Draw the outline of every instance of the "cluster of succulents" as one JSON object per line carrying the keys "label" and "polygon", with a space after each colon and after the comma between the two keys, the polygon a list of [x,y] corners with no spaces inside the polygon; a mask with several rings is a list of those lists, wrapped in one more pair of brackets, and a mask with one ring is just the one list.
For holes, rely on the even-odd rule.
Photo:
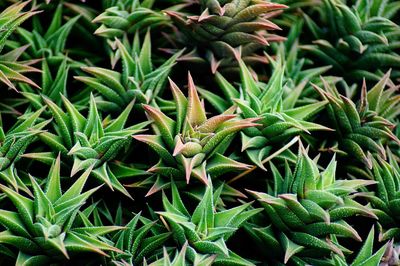
{"label": "cluster of succulents", "polygon": [[5,0],[0,2],[0,265],[152,265],[233,265],[391,266],[400,263],[400,1],[364,0],[101,0]]}

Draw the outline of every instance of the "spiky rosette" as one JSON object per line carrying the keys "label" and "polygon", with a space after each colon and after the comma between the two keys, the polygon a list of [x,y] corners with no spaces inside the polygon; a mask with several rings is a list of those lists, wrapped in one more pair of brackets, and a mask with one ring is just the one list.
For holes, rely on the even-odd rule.
{"label": "spiky rosette", "polygon": [[[40,93],[48,97],[58,105],[61,105],[61,94],[72,96],[67,90],[70,84],[69,77],[71,72],[76,74],[87,62],[98,62],[99,60],[95,53],[96,49],[77,49],[73,42],[66,42],[75,34],[73,30],[80,31],[79,35],[81,36],[80,43],[91,42],[96,42],[91,33],[92,29],[84,22],[87,22],[87,16],[91,16],[89,10],[87,13],[84,7],[79,7],[71,3],[60,3],[49,6],[38,3],[34,0],[33,7],[38,5],[44,8],[40,16],[35,16],[33,19],[36,26],[33,30],[26,29],[21,27],[17,29],[14,40],[14,45],[21,45],[21,57],[31,59],[30,61],[41,61],[41,83],[36,82],[38,86],[34,86],[29,83],[23,83],[19,84],[20,90],[25,98],[30,102],[33,108],[40,109],[43,102],[38,92],[38,87],[40,87]],[[78,97],[81,100],[87,100],[89,93],[85,93],[85,99]],[[46,19],[47,15],[51,15],[51,22]],[[88,60],[85,63],[80,60]],[[63,18],[67,18],[65,22]]]}
{"label": "spiky rosette", "polygon": [[112,224],[123,227],[124,230],[115,231],[108,235],[110,240],[115,243],[115,247],[123,252],[109,252],[110,257],[105,260],[105,265],[129,266],[134,265],[139,265],[145,259],[150,262],[155,260],[160,257],[163,253],[162,247],[170,237],[171,233],[163,226],[159,220],[152,220],[145,217],[142,213],[132,214],[125,211],[121,204],[114,210],[107,205],[108,201],[98,202],[87,207],[83,212],[87,215],[89,219],[84,221],[87,226],[101,227],[111,222]]}
{"label": "spiky rosette", "polygon": [[[334,157],[325,170],[320,173],[317,163],[309,157],[306,150],[301,145],[294,173],[290,169],[289,165],[285,163],[285,176],[281,175],[277,168],[271,162],[271,168],[274,178],[274,184],[267,193],[249,191],[253,196],[258,199],[265,210],[273,227],[279,231],[276,235],[270,227],[258,228],[259,234],[253,234],[257,239],[282,255],[285,264],[294,256],[312,256],[318,250],[327,256],[331,251],[342,256],[347,250],[329,240],[331,234],[361,241],[361,237],[353,227],[345,221],[348,216],[361,215],[368,217],[377,218],[369,208],[358,203],[349,196],[360,188],[375,183],[374,181],[356,180],[336,180],[336,162]],[[321,253],[316,256],[321,258]]]}
{"label": "spiky rosette", "polygon": [[[117,243],[116,247],[124,251],[124,254],[120,254],[116,252],[112,255],[113,259],[112,258],[113,265],[136,265],[141,263],[146,258],[150,258],[162,254],[161,247],[171,235],[164,227],[142,217],[138,214],[125,226],[127,229],[116,234],[113,238]],[[144,225],[139,225],[140,221]]]}
{"label": "spiky rosette", "polygon": [[54,153],[49,152],[26,154],[25,157],[48,162],[58,153],[68,160],[73,163],[71,172],[71,176],[93,164],[94,168],[91,174],[109,186],[111,189],[115,189],[130,197],[129,193],[125,189],[120,183],[109,166],[112,161],[118,154],[121,149],[128,148],[132,135],[141,132],[148,123],[146,122],[128,127],[124,127],[133,106],[133,102],[127,106],[125,110],[116,118],[112,120],[109,119],[101,120],[94,97],[91,94],[88,117],[84,117],[67,98],[62,97],[66,112],[49,99],[45,97],[43,99],[54,118],[53,126],[54,132],[41,132],[38,137],[46,144],[52,148]]}
{"label": "spiky rosette", "polygon": [[219,199],[222,187],[213,192],[211,180],[209,182],[205,189],[200,201],[193,212],[189,212],[181,198],[177,188],[172,182],[172,203],[163,193],[163,201],[164,211],[157,213],[161,216],[172,233],[172,235],[178,244],[183,246],[188,242],[187,256],[188,260],[194,263],[198,253],[216,257],[213,265],[253,265],[251,262],[244,259],[230,250],[225,243],[238,229],[243,223],[257,213],[262,209],[253,209],[247,210],[251,203],[243,204],[231,209],[226,209],[218,210],[216,203]]}
{"label": "spiky rosette", "polygon": [[388,5],[381,1],[357,1],[353,7],[348,6],[339,0],[324,0],[322,5],[316,7],[320,20],[313,20],[307,15],[305,15],[306,22],[313,37],[313,44],[301,46],[304,50],[324,65],[331,65],[334,72],[350,80],[360,80],[364,78],[375,81],[379,80],[381,74],[391,68],[395,69],[392,73],[394,77],[399,77],[399,67],[400,63],[398,51],[398,46],[400,27],[392,21],[395,17],[398,10],[396,7],[400,2],[396,1]]}
{"label": "spiky rosette", "polygon": [[257,54],[256,51],[268,45],[272,42],[283,41],[284,38],[268,32],[281,29],[268,19],[280,13],[279,10],[286,8],[286,6],[281,4],[273,3],[262,0],[246,0],[242,1],[232,0],[228,1],[212,0],[201,0],[194,4],[199,10],[199,14],[188,14],[183,10],[179,12],[167,12],[181,32],[182,36],[178,36],[185,45],[190,47],[194,47],[197,50],[186,57],[193,61],[206,60],[211,63],[211,69],[214,73],[218,67],[228,67],[237,64],[236,58],[240,57],[247,63],[262,62],[266,63],[266,58]]}
{"label": "spiky rosette", "polygon": [[396,87],[390,85],[389,81],[390,73],[389,71],[374,87],[367,92],[366,84],[364,83],[362,87],[361,98],[357,106],[352,100],[340,94],[336,87],[324,82],[325,91],[317,86],[313,86],[320,94],[325,99],[329,101],[327,108],[328,114],[333,127],[338,135],[337,141],[339,150],[343,151],[349,156],[365,164],[368,168],[372,168],[371,154],[386,158],[386,154],[383,145],[389,140],[393,140],[399,144],[400,140],[391,131],[396,127],[391,121],[397,116],[400,110],[400,98],[396,93]]}
{"label": "spiky rosette", "polygon": [[139,36],[137,32],[132,45],[124,38],[124,45],[120,40],[116,39],[114,44],[117,52],[113,64],[120,58],[122,62],[122,73],[116,71],[98,67],[82,67],[84,71],[95,77],[78,76],[74,78],[83,82],[95,90],[102,96],[102,100],[98,102],[104,109],[112,111],[119,111],[127,106],[131,101],[135,99],[137,103],[143,103],[148,104],[163,91],[168,76],[180,53],[175,54],[161,65],[156,68],[153,67],[150,33],[148,31],[142,45],[140,45]]}
{"label": "spiky rosette", "polygon": [[33,109],[39,110],[45,105],[42,97],[45,96],[54,101],[57,105],[61,105],[62,101],[61,95],[67,95],[67,81],[69,73],[70,66],[68,64],[66,59],[61,62],[60,65],[54,66],[53,65],[53,69],[58,68],[55,75],[53,75],[51,70],[47,59],[43,59],[41,63],[42,71],[42,82],[39,84],[41,88],[41,95],[37,95],[36,89],[32,88],[29,84],[20,84],[21,90],[22,90],[21,94],[28,100],[31,105]]}
{"label": "spiky rosette", "polygon": [[0,212],[0,224],[6,228],[0,235],[0,243],[14,247],[18,252],[17,265],[26,265],[33,261],[38,265],[50,264],[65,261],[78,253],[93,252],[105,256],[108,251],[121,252],[116,248],[103,241],[99,237],[110,232],[123,229],[122,227],[112,226],[93,227],[77,224],[76,219],[77,215],[84,216],[79,210],[85,202],[98,188],[92,189],[82,193],[83,188],[92,168],[88,168],[83,175],[63,194],[61,190],[60,177],[60,158],[56,159],[46,181],[46,189],[43,190],[34,177],[30,176],[35,197],[29,198],[15,192],[6,186],[0,185],[0,188],[12,203],[16,209],[11,211],[3,209]]}
{"label": "spiky rosette", "polygon": [[156,135],[136,135],[134,138],[147,144],[159,154],[161,159],[158,164],[148,170],[168,177],[181,178],[184,176],[188,184],[192,175],[207,184],[207,174],[215,177],[223,173],[235,170],[248,169],[249,165],[243,164],[223,155],[225,151],[231,142],[236,132],[249,127],[256,126],[255,122],[258,118],[241,119],[234,115],[229,113],[229,109],[226,113],[209,118],[207,118],[203,104],[200,100],[190,73],[188,77],[189,81],[189,94],[187,99],[180,89],[171,81],[171,89],[173,94],[176,107],[176,119],[173,120],[158,109],[148,105],[144,105],[146,112],[153,123]]}
{"label": "spiky rosette", "polygon": [[309,121],[316,114],[326,105],[327,101],[321,101],[301,106],[295,106],[304,86],[297,87],[297,92],[289,97],[284,98],[284,88],[283,84],[284,76],[284,68],[281,62],[273,62],[275,69],[272,76],[267,84],[260,82],[253,77],[244,62],[240,60],[240,69],[241,79],[240,90],[230,83],[219,73],[216,74],[216,79],[225,97],[223,98],[211,92],[202,89],[200,91],[205,98],[218,110],[222,112],[231,106],[236,105],[239,107],[238,112],[243,119],[258,119],[259,126],[243,130],[241,133],[242,139],[242,150],[246,152],[251,161],[264,170],[263,160],[269,156],[274,145],[285,143],[288,140],[300,134],[308,134],[312,131],[325,130],[330,130],[329,128]]}

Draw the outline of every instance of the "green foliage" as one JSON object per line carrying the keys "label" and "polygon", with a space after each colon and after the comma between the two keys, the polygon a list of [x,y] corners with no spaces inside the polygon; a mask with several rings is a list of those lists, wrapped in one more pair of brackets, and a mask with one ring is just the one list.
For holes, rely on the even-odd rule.
{"label": "green foliage", "polygon": [[149,171],[163,175],[167,177],[173,177],[178,178],[184,176],[188,184],[192,175],[206,184],[208,183],[208,174],[215,177],[227,172],[235,170],[245,170],[249,168],[248,165],[238,162],[224,155],[235,134],[242,129],[258,125],[254,123],[258,118],[240,119],[235,115],[230,113],[230,110],[223,114],[208,118],[199,97],[191,76],[189,73],[188,82],[188,86],[189,94],[187,99],[176,84],[170,81],[176,110],[176,118],[173,120],[158,109],[148,105],[144,105],[147,114],[154,124],[156,135],[136,135],[134,138],[149,145],[160,157],[160,161],[154,166]]}
{"label": "green foliage", "polygon": [[364,83],[361,92],[361,97],[357,105],[350,99],[340,94],[334,86],[331,86],[325,82],[325,91],[317,86],[314,87],[324,99],[328,100],[329,104],[327,108],[328,115],[331,120],[338,135],[338,148],[342,150],[348,155],[357,160],[364,163],[368,168],[372,168],[372,163],[371,154],[384,158],[386,158],[386,153],[383,144],[390,139],[398,143],[400,141],[392,132],[396,125],[391,122],[397,115],[400,109],[400,98],[394,94],[395,88],[387,88],[390,74],[389,71],[374,87],[367,92],[366,84]]}
{"label": "green foliage", "polygon": [[124,38],[124,44],[117,39],[112,46],[116,46],[116,52],[112,60],[112,64],[115,65],[116,61],[120,59],[123,67],[122,73],[107,69],[96,67],[86,67],[81,69],[95,77],[89,77],[79,76],[74,78],[83,82],[96,91],[102,96],[101,104],[106,110],[119,111],[133,100],[139,103],[149,103],[162,92],[167,82],[167,78],[171,70],[180,54],[178,53],[170,58],[157,68],[153,67],[151,52],[151,45],[150,32],[147,33],[141,46],[138,33],[137,31],[132,45],[128,43],[127,38]]}
{"label": "green foliage", "polygon": [[62,257],[71,258],[69,253],[80,252],[94,252],[105,255],[104,251],[111,251],[122,252],[106,242],[103,242],[99,237],[115,230],[121,230],[121,227],[115,226],[109,226],[95,227],[88,225],[80,225],[75,222],[76,217],[83,215],[79,210],[85,202],[98,188],[95,188],[82,193],[83,188],[90,173],[93,168],[88,168],[76,182],[63,194],[61,190],[60,179],[60,159],[59,156],[53,165],[46,182],[46,188],[44,191],[34,177],[30,176],[34,197],[30,198],[24,196],[2,185],[0,187],[3,192],[7,196],[14,206],[15,211],[1,210],[0,219],[0,223],[7,229],[0,233],[0,242],[14,247],[18,250],[17,265],[23,265],[44,264],[58,261],[58,257]]}
{"label": "green foliage", "polygon": [[30,66],[38,61],[36,60],[30,60],[23,62],[16,61],[27,48],[26,46],[17,47],[6,53],[4,53],[4,48],[8,43],[8,39],[12,33],[16,30],[21,23],[38,13],[38,11],[22,11],[28,3],[18,3],[8,7],[0,13],[0,81],[12,89],[17,90],[13,82],[22,82],[30,84],[32,86],[37,87],[37,85],[30,79],[24,76],[24,73],[37,72],[41,70]]}
{"label": "green foliage", "polygon": [[400,2],[384,0],[275,0],[106,0],[98,1],[70,0],[5,0],[0,5],[0,265],[92,265],[119,266],[252,265],[379,266],[400,265],[400,101],[399,80]]}
{"label": "green foliage", "polygon": [[241,76],[240,90],[238,90],[231,84],[219,73],[216,74],[216,80],[225,97],[226,100],[217,95],[205,90],[201,90],[205,98],[218,110],[222,111],[233,105],[237,105],[239,108],[238,114],[245,119],[258,119],[259,126],[255,128],[244,129],[241,134],[242,144],[242,151],[245,151],[252,162],[262,169],[265,169],[262,162],[271,154],[272,148],[275,144],[280,144],[302,133],[308,134],[312,131],[325,130],[330,130],[329,128],[307,121],[324,108],[326,101],[317,102],[300,106],[296,106],[299,97],[304,87],[303,85],[292,89],[297,93],[292,93],[284,97],[284,88],[283,84],[284,72],[282,64],[278,62],[273,62],[274,66],[274,71],[267,85],[254,79],[244,62],[240,60],[240,78]]}
{"label": "green foliage", "polygon": [[[133,103],[127,106],[125,110],[115,119],[101,120],[94,97],[90,96],[90,102],[88,116],[85,118],[74,106],[68,99],[62,96],[63,103],[67,111],[65,112],[53,102],[49,99],[45,97],[43,99],[54,118],[53,126],[54,128],[54,133],[47,131],[39,134],[39,138],[52,149],[54,153],[59,153],[73,162],[71,173],[72,177],[78,172],[87,168],[93,166],[92,175],[108,185],[111,189],[115,189],[130,197],[130,195],[120,183],[115,175],[110,169],[107,163],[115,158],[121,149],[127,149],[131,140],[131,136],[142,131],[142,130],[148,123],[144,122],[130,127],[125,127],[126,122],[132,109]],[[47,156],[53,156],[47,153],[37,153],[30,157],[33,159],[40,159]]]}
{"label": "green foliage", "polygon": [[[268,19],[276,15],[276,11],[287,7],[284,5],[262,1],[222,1],[218,0],[193,2],[181,0],[175,1],[165,1],[164,5],[155,1],[120,1],[98,16],[94,21],[102,23],[95,33],[106,38],[121,37],[125,32],[131,33],[148,28],[168,28],[169,39],[175,47],[177,43],[191,50],[188,54],[184,55],[181,59],[193,63],[201,63],[208,62],[213,73],[219,68],[229,68],[237,64],[235,58],[241,57],[248,63],[266,62],[265,58],[255,52],[270,43],[284,40],[283,38],[268,32],[281,29]],[[177,26],[179,31],[169,29]]]}
{"label": "green foliage", "polygon": [[335,173],[337,164],[334,157],[324,171],[320,172],[316,163],[308,155],[301,145],[294,173],[286,162],[285,167],[285,175],[280,174],[275,165],[271,163],[274,180],[274,187],[269,187],[268,193],[255,192],[251,191],[252,195],[260,201],[266,212],[272,225],[279,230],[279,234],[274,234],[270,227],[258,228],[260,235],[254,235],[258,241],[265,241],[270,248],[284,254],[284,263],[294,256],[305,254],[314,254],[318,251],[322,254],[328,254],[332,252],[342,257],[347,250],[329,240],[331,234],[335,236],[351,238],[361,242],[361,237],[344,219],[353,215],[361,215],[376,218],[373,212],[366,207],[353,200],[350,196],[358,189],[375,182],[364,180],[336,180]]}
{"label": "green foliage", "polygon": [[366,192],[359,196],[366,198],[371,203],[374,213],[379,217],[379,227],[380,233],[379,237],[381,241],[388,240],[393,238],[398,239],[400,236],[400,231],[397,225],[398,223],[398,213],[399,209],[397,204],[398,200],[397,195],[400,190],[399,183],[400,179],[399,165],[392,155],[390,158],[389,163],[381,159],[373,161],[373,176],[377,183],[377,190],[375,193],[371,192]]}
{"label": "green foliage", "polygon": [[313,39],[313,44],[307,44],[301,47],[315,58],[327,65],[331,65],[333,70],[340,75],[342,75],[350,80],[358,80],[365,78],[372,80],[379,80],[382,72],[386,72],[389,68],[394,68],[393,75],[398,77],[399,62],[398,47],[400,27],[392,20],[396,15],[399,9],[399,1],[393,1],[389,4],[384,1],[374,0],[356,1],[355,6],[348,6],[340,0],[324,0],[322,4],[316,7],[317,11],[320,16],[320,20],[313,19],[305,13],[305,21]]}
{"label": "green foliage", "polygon": [[260,1],[235,1],[205,0],[199,2],[200,9],[199,13],[187,15],[183,9],[177,12],[171,11],[166,12],[181,31],[182,35],[182,41],[190,47],[194,44],[197,49],[197,53],[204,53],[205,48],[208,50],[205,55],[211,64],[211,69],[214,73],[218,67],[230,66],[235,63],[235,58],[241,57],[248,63],[252,62],[263,61],[262,56],[258,56],[255,52],[271,42],[281,41],[284,39],[267,31],[269,31],[281,29],[266,18],[274,17],[274,11],[286,8],[285,5]]}
{"label": "green foliage", "polygon": [[[245,221],[258,213],[260,209],[245,210],[250,206],[250,203],[243,204],[231,209],[224,209],[216,212],[217,205],[215,206],[222,188],[218,188],[213,195],[213,189],[211,180],[206,187],[204,194],[202,198],[193,212],[189,213],[181,198],[177,188],[173,182],[171,187],[172,193],[172,203],[163,193],[163,203],[164,211],[158,213],[168,224],[176,241],[186,249],[186,243],[189,243],[187,254],[190,261],[195,262],[197,258],[197,252],[204,254],[216,254],[214,264],[251,265],[251,262],[247,261],[228,249],[225,243]],[[178,256],[182,259],[183,255]]]}

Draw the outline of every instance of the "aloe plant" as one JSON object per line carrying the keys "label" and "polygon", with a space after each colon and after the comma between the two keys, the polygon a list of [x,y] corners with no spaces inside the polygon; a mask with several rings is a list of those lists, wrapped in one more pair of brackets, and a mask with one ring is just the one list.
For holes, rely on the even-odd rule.
{"label": "aloe plant", "polygon": [[[176,266],[185,265],[190,262],[186,259],[188,245],[189,244],[185,243],[181,250],[174,255],[171,259],[169,254],[165,248],[164,250],[164,254],[163,258],[156,261],[152,263],[148,264],[145,261],[144,265],[154,266],[163,265],[167,265]],[[215,256],[211,256],[203,255],[196,254],[195,256],[194,265],[201,265],[205,266],[212,265],[215,259]]]}
{"label": "aloe plant", "polygon": [[[365,242],[358,252],[356,257],[351,261],[349,260],[347,261],[337,255],[333,255],[331,259],[327,262],[331,265],[336,265],[340,266],[349,265],[355,265],[353,266],[360,265],[385,265],[384,262],[381,262],[387,249],[390,249],[390,242],[384,245],[377,251],[373,254],[374,239],[374,235],[375,231],[373,227],[369,233]],[[314,265],[326,265],[326,261],[312,259],[307,259],[303,260],[297,259],[296,262],[298,264],[307,263],[311,263]],[[332,241],[337,242],[336,237]]]}
{"label": "aloe plant", "polygon": [[397,161],[395,161],[393,156],[390,156],[390,164],[381,159],[373,161],[373,177],[377,182],[377,190],[375,193],[369,192],[362,193],[360,196],[367,199],[371,203],[374,212],[379,218],[378,226],[379,230],[379,241],[384,241],[392,239],[398,240],[400,236],[400,231],[396,224],[397,224],[397,216],[398,208],[397,203],[398,199],[396,196],[399,190],[398,184],[400,169]]}
{"label": "aloe plant", "polygon": [[[104,37],[112,39],[116,37],[121,37],[125,32],[134,33],[139,30],[142,30],[148,27],[155,27],[168,24],[168,18],[160,12],[153,10],[156,1],[141,1],[139,0],[135,1],[117,0],[115,1],[104,1],[104,3],[107,8],[98,16],[92,21],[96,23],[101,23],[100,27],[96,30],[95,34]],[[165,1],[170,3],[175,1]],[[179,0],[175,2],[184,2]]]}
{"label": "aloe plant", "polygon": [[272,42],[282,41],[285,39],[269,32],[281,29],[268,19],[278,14],[276,10],[285,9],[285,5],[263,1],[221,1],[217,0],[213,1],[204,0],[196,4],[200,10],[197,14],[187,14],[183,9],[177,12],[169,11],[167,13],[180,30],[182,42],[188,46],[196,48],[196,52],[191,55],[193,62],[198,57],[206,59],[210,63],[212,72],[214,72],[219,68],[226,67],[230,67],[236,63],[235,58],[241,57],[246,63],[265,62],[262,56],[256,54],[257,50],[261,49]]}
{"label": "aloe plant", "polygon": [[29,190],[24,182],[19,177],[15,168],[15,163],[23,156],[26,151],[27,147],[37,140],[39,135],[48,122],[49,121],[40,121],[39,117],[43,110],[43,108],[33,113],[28,113],[24,114],[24,120],[18,122],[5,133],[1,121],[1,116],[0,119],[0,178],[8,184],[6,185],[11,185],[14,189],[16,191],[20,190],[29,193]]}

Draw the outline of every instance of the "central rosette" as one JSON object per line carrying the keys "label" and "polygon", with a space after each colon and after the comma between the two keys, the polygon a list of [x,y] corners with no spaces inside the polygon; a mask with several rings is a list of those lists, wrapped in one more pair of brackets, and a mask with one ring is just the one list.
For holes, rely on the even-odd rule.
{"label": "central rosette", "polygon": [[184,175],[187,183],[189,182],[191,176],[195,177],[205,183],[208,183],[208,174],[212,177],[217,176],[224,172],[241,169],[246,169],[250,166],[238,162],[224,155],[229,145],[238,131],[248,127],[257,126],[254,121],[259,120],[254,118],[246,119],[242,119],[236,115],[232,114],[236,109],[229,109],[223,114],[207,118],[203,103],[200,99],[193,81],[189,74],[188,95],[187,99],[180,89],[171,81],[171,87],[174,99],[176,119],[172,119],[166,115],[160,110],[149,105],[144,105],[147,114],[153,122],[153,129],[157,135],[138,135],[133,137],[138,140],[146,143],[160,155],[161,159],[156,165],[148,170],[169,178],[172,176],[180,178]]}

